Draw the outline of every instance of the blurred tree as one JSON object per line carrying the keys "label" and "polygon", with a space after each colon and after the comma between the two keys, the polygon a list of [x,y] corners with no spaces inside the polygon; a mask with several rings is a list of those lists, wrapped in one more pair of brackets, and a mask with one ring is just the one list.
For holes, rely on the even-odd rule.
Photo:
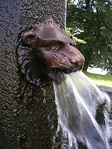
{"label": "blurred tree", "polygon": [[112,4],[111,0],[68,0],[67,5],[67,27],[71,29],[71,34],[77,38],[81,39],[85,41],[85,44],[78,42],[77,47],[82,52],[85,57],[85,64],[84,69],[87,70],[88,66],[93,67],[101,67],[108,70],[112,71]]}

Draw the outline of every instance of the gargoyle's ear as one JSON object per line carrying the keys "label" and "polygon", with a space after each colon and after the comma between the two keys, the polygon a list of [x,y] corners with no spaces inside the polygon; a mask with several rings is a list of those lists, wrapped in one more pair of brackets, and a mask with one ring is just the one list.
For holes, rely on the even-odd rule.
{"label": "gargoyle's ear", "polygon": [[23,32],[21,35],[21,39],[22,43],[26,45],[26,44],[30,45],[28,44],[33,44],[35,41],[36,35],[34,31],[32,30],[28,30],[30,31]]}

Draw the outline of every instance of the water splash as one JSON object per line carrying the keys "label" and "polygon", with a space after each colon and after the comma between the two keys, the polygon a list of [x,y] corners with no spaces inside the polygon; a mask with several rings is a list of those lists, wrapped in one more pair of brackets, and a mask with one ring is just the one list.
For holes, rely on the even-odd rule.
{"label": "water splash", "polygon": [[[66,148],[71,149],[78,149],[78,145],[77,142],[81,142],[86,145],[87,149],[110,149],[109,140],[112,137],[111,134],[110,122],[108,113],[111,107],[111,100],[106,93],[100,91],[98,87],[94,85],[94,83],[86,76],[81,71],[77,71],[77,72],[69,74],[60,73],[56,73],[55,76],[53,83],[55,94],[55,101],[57,106],[58,120],[58,128],[57,133],[58,133],[60,127],[63,132],[63,136],[64,135],[66,139],[67,137],[69,142],[67,147],[62,147],[66,145],[67,144],[63,144],[61,148],[64,149]],[[104,117],[104,121],[106,122],[100,126],[96,120],[96,117],[98,106],[102,104],[103,104],[105,105],[103,111]]]}

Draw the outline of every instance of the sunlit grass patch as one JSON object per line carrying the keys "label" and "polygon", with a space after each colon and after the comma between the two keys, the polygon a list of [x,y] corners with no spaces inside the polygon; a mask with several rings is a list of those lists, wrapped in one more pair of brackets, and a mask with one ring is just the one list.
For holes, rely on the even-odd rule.
{"label": "sunlit grass patch", "polygon": [[96,85],[100,85],[110,87],[112,87],[112,76],[106,75],[95,74],[86,72],[84,72]]}

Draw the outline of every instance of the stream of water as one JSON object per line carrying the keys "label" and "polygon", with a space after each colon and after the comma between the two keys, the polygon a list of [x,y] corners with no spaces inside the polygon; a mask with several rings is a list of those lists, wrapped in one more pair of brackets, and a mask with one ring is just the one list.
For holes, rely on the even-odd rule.
{"label": "stream of water", "polygon": [[[111,149],[109,142],[112,137],[112,123],[109,117],[109,113],[111,109],[111,100],[108,95],[104,92],[99,90],[99,89],[82,71],[78,71],[70,74],[66,74],[61,72],[56,73],[54,79],[53,83],[55,95],[55,100],[57,108],[58,119],[58,123],[57,134],[61,128],[64,137],[68,139],[68,143],[65,145],[61,144],[63,145],[59,148],[61,149],[78,149],[78,143],[76,142],[82,142],[87,148],[88,149]],[[96,120],[98,107],[101,106],[101,104],[103,108],[102,112],[104,117],[102,122],[100,125],[97,120]]]}

